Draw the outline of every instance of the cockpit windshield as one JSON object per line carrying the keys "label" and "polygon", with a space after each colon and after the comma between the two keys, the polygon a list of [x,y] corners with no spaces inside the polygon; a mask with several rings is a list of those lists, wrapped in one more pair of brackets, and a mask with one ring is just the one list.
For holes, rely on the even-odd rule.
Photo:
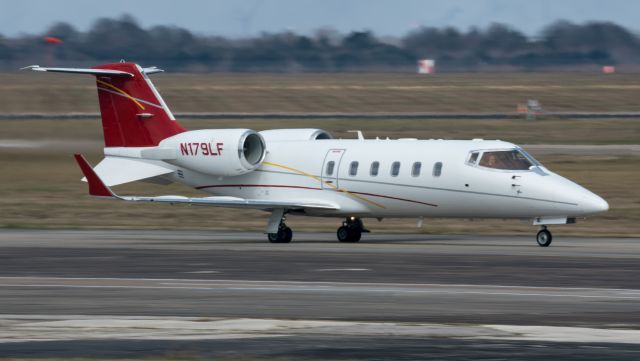
{"label": "cockpit windshield", "polygon": [[487,151],[483,152],[478,165],[484,167],[505,170],[528,170],[533,166],[538,164],[535,160],[518,149]]}

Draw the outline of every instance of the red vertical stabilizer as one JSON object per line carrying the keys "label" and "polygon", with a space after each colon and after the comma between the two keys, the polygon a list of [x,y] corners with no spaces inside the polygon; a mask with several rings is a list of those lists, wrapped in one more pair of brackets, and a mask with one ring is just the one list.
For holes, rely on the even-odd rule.
{"label": "red vertical stabilizer", "polygon": [[136,147],[157,146],[160,141],[166,138],[186,131],[177,121],[141,67],[136,64],[123,62],[97,66],[92,69],[113,70],[130,74],[134,76],[120,76],[109,74],[95,74],[104,134],[105,147]]}

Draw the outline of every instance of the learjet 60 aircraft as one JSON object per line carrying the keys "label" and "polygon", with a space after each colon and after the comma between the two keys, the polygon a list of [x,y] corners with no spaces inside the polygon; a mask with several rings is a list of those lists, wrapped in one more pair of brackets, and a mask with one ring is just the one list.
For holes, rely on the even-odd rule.
{"label": "learjet 60 aircraft", "polygon": [[[537,243],[546,248],[553,239],[547,225],[575,223],[576,219],[608,210],[608,203],[597,195],[569,180],[548,170],[519,146],[504,141],[468,140],[364,139],[361,132],[356,139],[333,139],[329,133],[320,129],[277,129],[258,132],[250,129],[208,129],[188,131],[180,125],[150,80],[149,75],[163,71],[155,67],[143,68],[133,63],[122,62],[87,68],[48,68],[35,65],[26,68],[36,71],[94,75],[96,79],[104,136],[104,159],[93,169],[79,153],[75,157],[88,183],[90,195],[129,201],[260,209],[271,213],[265,230],[271,243],[289,243],[292,239],[292,231],[284,222],[287,214],[344,218],[336,236],[340,242],[358,242],[365,231],[362,218],[409,217],[503,218],[531,219],[542,228],[537,234]],[[144,181],[163,184],[178,182],[212,195],[199,198],[179,196],[119,196],[110,187],[135,181]]]}

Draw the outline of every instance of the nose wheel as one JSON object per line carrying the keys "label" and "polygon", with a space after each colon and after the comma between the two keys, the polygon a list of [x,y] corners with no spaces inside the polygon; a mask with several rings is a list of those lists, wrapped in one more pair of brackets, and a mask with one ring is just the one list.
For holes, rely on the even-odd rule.
{"label": "nose wheel", "polygon": [[363,232],[369,232],[363,225],[362,220],[358,218],[350,217],[344,221],[342,226],[338,228],[337,233],[337,237],[339,242],[348,243],[355,243],[360,241]]}
{"label": "nose wheel", "polygon": [[536,240],[539,246],[543,247],[547,247],[551,244],[552,240],[552,235],[550,231],[548,230],[546,226],[542,226],[544,227],[537,233]]}
{"label": "nose wheel", "polygon": [[270,243],[290,243],[292,239],[292,230],[281,220],[277,233],[268,233],[268,239]]}

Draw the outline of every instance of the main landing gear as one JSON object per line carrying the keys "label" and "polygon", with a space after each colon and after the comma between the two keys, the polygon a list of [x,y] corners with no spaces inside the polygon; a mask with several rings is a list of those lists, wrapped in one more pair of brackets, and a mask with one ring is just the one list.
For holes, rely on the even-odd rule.
{"label": "main landing gear", "polygon": [[290,243],[292,239],[293,234],[291,229],[284,223],[284,217],[280,222],[277,233],[268,233],[268,239],[270,243]]}
{"label": "main landing gear", "polygon": [[543,247],[547,247],[551,244],[552,240],[552,235],[550,231],[548,230],[546,226],[542,226],[542,229],[537,233],[536,240],[539,246]]}
{"label": "main landing gear", "polygon": [[363,232],[369,232],[369,230],[365,229],[361,219],[353,217],[349,217],[344,221],[342,226],[337,230],[337,237],[340,242],[350,243],[354,243],[359,241]]}

